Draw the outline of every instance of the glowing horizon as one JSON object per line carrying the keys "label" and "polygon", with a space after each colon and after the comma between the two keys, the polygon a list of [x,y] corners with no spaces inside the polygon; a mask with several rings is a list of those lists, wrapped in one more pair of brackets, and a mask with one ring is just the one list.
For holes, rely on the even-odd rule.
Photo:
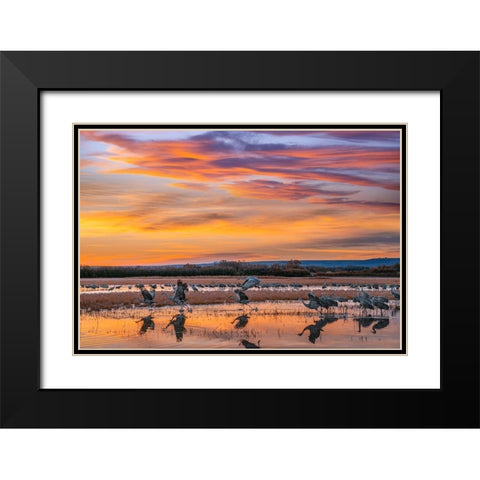
{"label": "glowing horizon", "polygon": [[371,258],[400,258],[400,130],[237,130],[99,129],[79,131],[80,160],[80,264],[93,266],[207,263],[223,260],[247,261],[310,260],[363,260]]}

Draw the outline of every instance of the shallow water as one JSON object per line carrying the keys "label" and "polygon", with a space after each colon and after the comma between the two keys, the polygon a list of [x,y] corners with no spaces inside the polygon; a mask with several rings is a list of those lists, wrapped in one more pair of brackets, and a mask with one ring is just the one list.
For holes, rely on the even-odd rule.
{"label": "shallow water", "polygon": [[[373,333],[372,329],[380,319],[366,319],[363,327],[356,318],[363,315],[357,304],[350,301],[332,309],[327,317],[305,307],[299,301],[264,301],[250,303],[255,310],[234,304],[194,305],[191,312],[184,310],[184,331],[177,326],[178,340],[173,325],[167,326],[174,315],[179,314],[179,307],[129,308],[81,313],[80,326],[80,349],[150,349],[173,350],[183,349],[230,350],[246,348],[240,343],[243,339],[257,346],[259,339],[261,349],[400,349],[401,313],[392,308],[382,315],[388,318],[388,325],[378,329]],[[323,330],[312,328],[313,336],[308,329],[301,336],[297,335],[308,326],[315,326],[317,320]],[[140,321],[151,314],[155,329],[148,328],[152,323]],[[390,301],[390,307],[396,306],[398,302]],[[177,323],[181,323],[182,318],[177,317]],[[366,313],[375,316],[372,310]]]}

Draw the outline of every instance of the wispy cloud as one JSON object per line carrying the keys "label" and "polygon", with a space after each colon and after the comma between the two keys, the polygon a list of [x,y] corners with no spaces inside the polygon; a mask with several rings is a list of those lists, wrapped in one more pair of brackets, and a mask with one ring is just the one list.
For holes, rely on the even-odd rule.
{"label": "wispy cloud", "polygon": [[216,255],[234,259],[301,258],[348,258],[399,253],[400,133],[388,131],[307,131],[135,130],[99,130],[81,132],[80,143],[81,186],[80,191],[81,252],[82,262],[138,264],[168,261],[215,259]]}
{"label": "wispy cloud", "polygon": [[328,188],[321,184],[316,185],[298,181],[296,182],[284,182],[269,180],[249,180],[247,181],[235,182],[228,185],[223,185],[223,187],[235,196],[261,199],[288,200],[298,200],[318,196],[343,196],[358,193],[358,190],[337,189]]}

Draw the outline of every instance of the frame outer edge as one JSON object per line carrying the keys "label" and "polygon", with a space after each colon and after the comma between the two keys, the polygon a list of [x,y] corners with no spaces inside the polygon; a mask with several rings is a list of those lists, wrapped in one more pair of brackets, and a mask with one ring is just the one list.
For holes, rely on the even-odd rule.
{"label": "frame outer edge", "polygon": [[[1,425],[11,427],[215,427],[340,427],[478,427],[480,417],[478,301],[479,273],[478,219],[479,207],[479,162],[480,52],[165,52],[161,53],[129,52],[10,52],[0,57],[0,178],[3,186],[0,193],[1,269],[0,341]],[[446,381],[441,391],[403,390],[320,391],[317,395],[318,407],[329,406],[329,411],[312,423],[291,410],[312,400],[312,394],[299,389],[279,396],[277,391],[246,390],[238,391],[190,391],[188,396],[202,407],[198,416],[186,409],[180,420],[154,410],[151,418],[137,417],[134,408],[140,400],[158,401],[159,391],[114,390],[38,390],[39,350],[40,329],[38,320],[40,311],[39,280],[38,138],[38,89],[91,89],[101,85],[105,89],[149,89],[155,82],[157,89],[216,89],[223,84],[224,89],[363,90],[445,90],[448,95],[448,108],[442,107],[442,112],[457,114],[442,125],[442,164],[450,152],[449,162],[457,162],[449,142],[468,138],[468,147],[463,146],[462,154],[468,158],[468,172],[475,175],[466,179],[473,205],[467,205],[463,214],[472,224],[470,230],[459,230],[472,235],[465,239],[465,253],[474,254],[470,267],[465,269],[473,283],[467,291],[475,296],[460,312],[470,314],[465,323],[474,335],[462,339],[460,332],[450,331],[442,346],[442,360],[445,346],[454,347],[448,354]],[[242,418],[224,406],[225,417],[216,415],[215,406],[236,399],[247,408]],[[447,165],[450,178],[443,168],[442,185],[459,188],[458,176],[453,165]],[[183,391],[161,391],[164,401],[185,403]],[[235,58],[241,66],[262,66],[252,77],[238,68],[227,73]],[[343,417],[340,413],[353,399],[365,408],[360,417],[348,409]],[[15,272],[14,279],[19,280],[19,267],[28,273],[30,284],[26,287],[12,281],[9,275]],[[378,416],[374,403],[387,401],[394,410],[389,414]],[[468,126],[468,136],[464,138],[457,122],[459,117],[474,120]],[[292,72],[287,69],[281,80],[274,77],[282,63],[299,69]],[[442,213],[449,226],[458,225],[457,212]],[[458,269],[458,261],[450,257],[441,274]],[[455,246],[462,242],[442,229],[442,239]],[[455,313],[451,303],[442,300],[442,316]],[[451,102],[450,95],[463,101],[464,112],[459,114],[458,106]],[[5,312],[16,312],[22,306],[21,317],[5,319]],[[442,281],[441,292],[445,295],[452,283]],[[187,77],[194,66],[200,70],[194,77]],[[77,77],[82,65],[92,69]],[[158,60],[161,66],[144,63],[150,59]],[[25,301],[25,287],[30,289],[29,302]],[[460,202],[450,197],[453,209]],[[461,356],[458,364],[451,357]],[[449,317],[449,322],[461,319]],[[25,190],[25,185],[35,188]],[[442,261],[446,251],[442,249]],[[290,403],[288,411],[283,408]]]}
{"label": "frame outer edge", "polygon": [[[39,162],[36,141],[29,142],[24,139],[36,139],[38,126],[37,89],[26,75],[2,52],[0,56],[0,129],[1,183],[2,187],[0,208],[1,256],[1,316],[0,344],[1,352],[1,426],[9,426],[18,422],[12,419],[24,408],[35,410],[35,394],[38,387],[38,375],[40,367],[40,326],[38,319],[40,310],[39,253]],[[18,277],[12,277],[12,272],[21,272],[25,279],[23,285],[18,283]],[[18,315],[14,318],[7,318],[6,312],[17,308]],[[38,368],[32,370],[31,366],[35,361]],[[11,234],[15,231],[15,239]]]}

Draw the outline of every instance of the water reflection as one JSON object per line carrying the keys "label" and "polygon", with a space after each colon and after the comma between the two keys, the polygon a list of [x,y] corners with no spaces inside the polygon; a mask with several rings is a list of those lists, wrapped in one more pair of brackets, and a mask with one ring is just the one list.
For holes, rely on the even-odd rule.
{"label": "water reflection", "polygon": [[262,340],[258,340],[257,344],[255,344],[246,340],[247,339],[242,339],[240,343],[241,344],[246,348],[253,349],[257,349],[261,348],[260,345],[260,341]]}
{"label": "water reflection", "polygon": [[327,314],[325,315],[320,315],[319,319],[314,322],[314,324],[309,325],[304,328],[302,332],[298,333],[298,336],[302,336],[305,331],[309,330],[309,334],[308,339],[313,345],[320,336],[321,332],[323,332],[324,327],[331,323],[338,321],[339,317],[333,315]]}
{"label": "water reflection", "polygon": [[153,316],[151,315],[147,315],[149,316],[144,317],[137,321],[136,322],[136,323],[143,322],[143,323],[140,329],[139,333],[142,334],[146,333],[148,329],[154,330],[155,328],[155,324],[153,320]]}
{"label": "water reflection", "polygon": [[[373,322],[377,322],[372,327],[372,333],[376,335],[376,331],[387,327],[390,323],[389,317],[381,316],[368,315],[366,316],[356,317],[355,316],[353,320],[358,323],[358,332],[361,332],[361,328],[367,328],[371,326]],[[392,317],[395,316],[396,311],[394,309],[392,312]]]}
{"label": "water reflection", "polygon": [[373,322],[376,319],[370,315],[369,316],[361,317],[357,317],[353,319],[358,323],[358,332],[361,332],[362,327],[365,328],[369,327]]}
{"label": "water reflection", "polygon": [[246,314],[244,314],[237,317],[231,322],[232,324],[236,322],[237,322],[234,326],[234,328],[238,329],[243,328],[246,326],[250,317]]}
{"label": "water reflection", "polygon": [[183,339],[184,332],[186,331],[185,324],[186,317],[185,317],[184,313],[181,312],[173,316],[168,324],[165,328],[165,331],[171,325],[173,325],[174,331],[176,336],[177,342],[181,342]]}
{"label": "water reflection", "polygon": [[321,332],[323,332],[323,328],[326,324],[325,320],[319,320],[314,323],[314,324],[306,326],[298,335],[298,336],[302,336],[305,331],[309,329],[309,334],[308,339],[311,343],[315,344],[317,338],[318,339],[319,337]]}
{"label": "water reflection", "polygon": [[384,319],[380,319],[377,323],[372,326],[372,333],[375,334],[377,333],[376,330],[382,329],[388,326],[389,324],[390,323],[388,318],[382,318]]}
{"label": "water reflection", "polygon": [[[254,306],[259,309],[254,313],[239,312],[236,303],[193,305],[193,313],[187,314],[176,306],[163,306],[132,308],[126,306],[115,309],[99,311],[82,311],[80,323],[80,348],[97,349],[230,349],[255,348],[245,346],[242,340],[258,346],[258,340],[262,339],[262,349],[300,349],[323,348],[329,349],[360,348],[400,349],[400,335],[401,317],[395,307],[388,311],[382,310],[383,316],[371,314],[363,317],[361,306],[349,300],[346,304],[347,311],[343,313],[343,305],[328,314],[305,308],[299,301],[280,301],[254,302]],[[160,323],[166,327],[154,329]],[[140,332],[137,323],[141,323]]]}

